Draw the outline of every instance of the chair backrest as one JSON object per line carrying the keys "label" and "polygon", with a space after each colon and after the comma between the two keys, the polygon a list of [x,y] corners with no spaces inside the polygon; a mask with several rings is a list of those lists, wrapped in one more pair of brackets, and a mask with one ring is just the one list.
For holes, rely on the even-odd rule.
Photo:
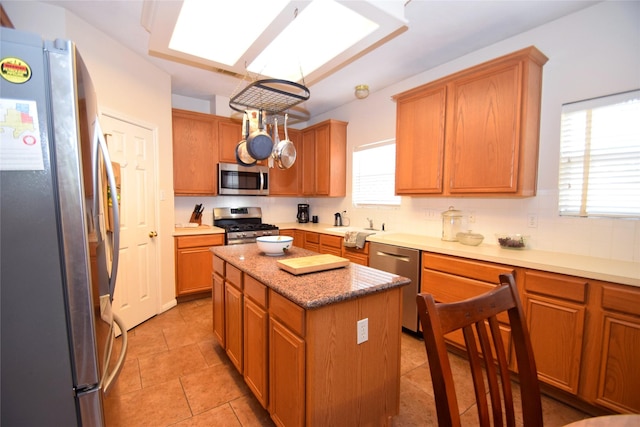
{"label": "chair backrest", "polygon": [[[444,335],[461,328],[465,339],[467,354],[473,379],[479,419],[481,426],[514,426],[515,416],[513,397],[507,358],[496,315],[507,311],[511,330],[511,341],[515,350],[522,405],[522,420],[525,427],[543,425],[540,393],[535,362],[523,311],[512,274],[500,274],[500,286],[487,293],[474,298],[452,303],[437,303],[431,294],[418,294],[417,300],[434,391],[439,427],[460,426],[460,417],[454,382]],[[485,373],[489,390],[490,406],[488,402],[483,373]],[[489,364],[483,355],[493,355]]]}

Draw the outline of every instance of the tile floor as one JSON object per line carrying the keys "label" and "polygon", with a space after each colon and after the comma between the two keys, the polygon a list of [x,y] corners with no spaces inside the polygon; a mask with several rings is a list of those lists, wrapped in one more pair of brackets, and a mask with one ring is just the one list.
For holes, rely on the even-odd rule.
{"label": "tile floor", "polygon": [[[116,384],[104,401],[108,427],[170,426],[185,427],[215,426],[223,427],[274,426],[268,414],[255,399],[213,336],[212,325],[211,299],[205,298],[183,303],[129,331],[129,349],[125,365]],[[437,425],[430,378],[423,341],[403,333],[402,344],[400,414],[393,419],[393,427]],[[549,398],[543,397],[544,420],[547,427],[561,426],[586,417],[583,413]],[[461,393],[458,397],[465,424],[471,426],[477,425],[477,414],[474,407],[474,398],[471,385],[467,394]],[[453,357],[452,362],[458,375],[465,377],[465,361]]]}

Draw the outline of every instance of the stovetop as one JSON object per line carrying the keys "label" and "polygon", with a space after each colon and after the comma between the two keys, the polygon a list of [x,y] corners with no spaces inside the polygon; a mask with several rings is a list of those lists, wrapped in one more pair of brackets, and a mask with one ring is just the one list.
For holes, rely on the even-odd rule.
{"label": "stovetop", "polygon": [[276,225],[260,223],[258,224],[246,223],[239,223],[235,224],[222,224],[217,226],[224,228],[227,233],[234,232],[239,232],[261,230],[275,230],[279,228]]}
{"label": "stovetop", "polygon": [[214,208],[214,226],[224,228],[226,232],[226,244],[233,244],[253,242],[258,236],[279,235],[279,229],[276,225],[262,223],[262,213],[260,207],[242,207],[240,208]]}

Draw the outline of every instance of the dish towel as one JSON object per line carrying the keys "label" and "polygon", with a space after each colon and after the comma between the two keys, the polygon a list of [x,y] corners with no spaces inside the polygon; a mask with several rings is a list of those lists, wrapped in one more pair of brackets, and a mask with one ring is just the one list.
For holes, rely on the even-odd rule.
{"label": "dish towel", "polygon": [[354,247],[361,250],[364,246],[366,241],[366,237],[370,235],[376,233],[370,232],[364,232],[350,231],[345,233],[343,244],[346,247]]}

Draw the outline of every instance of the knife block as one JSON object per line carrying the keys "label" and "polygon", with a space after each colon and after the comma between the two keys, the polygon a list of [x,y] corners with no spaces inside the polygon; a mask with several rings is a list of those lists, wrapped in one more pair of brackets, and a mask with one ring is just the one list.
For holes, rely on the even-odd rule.
{"label": "knife block", "polygon": [[201,225],[202,220],[202,216],[200,214],[196,219],[196,213],[194,212],[192,212],[191,217],[189,221],[191,223],[196,223],[199,225]]}

